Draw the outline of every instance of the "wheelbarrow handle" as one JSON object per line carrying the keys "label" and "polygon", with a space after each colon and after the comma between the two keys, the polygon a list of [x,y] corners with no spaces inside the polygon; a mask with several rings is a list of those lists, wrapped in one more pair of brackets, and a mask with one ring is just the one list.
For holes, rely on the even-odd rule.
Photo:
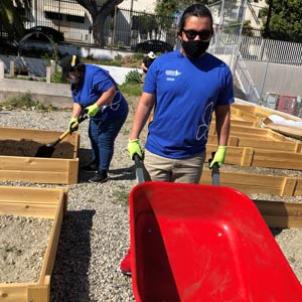
{"label": "wheelbarrow handle", "polygon": [[[212,185],[216,185],[216,186],[220,185],[220,172],[219,168],[221,167],[219,165],[216,161],[216,163],[214,163],[212,167],[209,169],[211,169]],[[209,165],[210,165],[214,157],[215,153],[216,152],[212,152],[212,157],[213,158],[209,159]]]}
{"label": "wheelbarrow handle", "polygon": [[146,181],[145,179],[144,166],[142,159],[140,158],[138,154],[134,154],[133,159],[135,163],[135,170],[136,176],[138,183],[142,183]]}
{"label": "wheelbarrow handle", "polygon": [[212,173],[211,171],[212,177],[212,184],[217,186],[220,185],[220,174],[219,165],[218,163],[214,163],[212,167]]}

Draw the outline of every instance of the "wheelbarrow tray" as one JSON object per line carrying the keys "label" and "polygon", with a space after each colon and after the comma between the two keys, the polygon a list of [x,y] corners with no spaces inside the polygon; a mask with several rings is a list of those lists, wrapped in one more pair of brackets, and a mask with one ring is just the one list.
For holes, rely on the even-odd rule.
{"label": "wheelbarrow tray", "polygon": [[274,301],[283,302],[302,302],[302,287],[255,205],[247,196],[231,188],[202,185],[148,182],[136,186],[131,192],[129,197],[130,207],[131,256],[132,284],[136,301],[152,302],[156,301],[175,302],[179,301],[194,302],[199,301],[210,302],[242,301],[265,302]]}

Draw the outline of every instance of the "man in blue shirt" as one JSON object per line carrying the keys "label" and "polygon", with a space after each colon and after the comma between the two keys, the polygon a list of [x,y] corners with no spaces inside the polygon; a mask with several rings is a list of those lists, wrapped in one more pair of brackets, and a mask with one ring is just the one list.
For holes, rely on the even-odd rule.
{"label": "man in blue shirt", "polygon": [[[155,60],[148,70],[145,80],[144,89],[135,113],[132,130],[129,137],[128,149],[131,159],[136,154],[143,158],[147,170],[153,181],[167,181],[176,182],[199,183],[205,156],[205,149],[212,115],[215,111],[218,142],[218,148],[212,161],[211,166],[216,163],[220,166],[223,164],[226,152],[230,126],[230,104],[234,102],[232,76],[227,65],[217,58],[206,52],[213,34],[213,21],[211,13],[206,6],[199,4],[193,4],[185,10],[179,22],[178,37],[182,45],[181,49],[162,55]],[[154,111],[153,119],[150,124],[144,153],[139,140],[139,136],[153,107]],[[125,274],[130,270],[129,255],[121,262],[121,269]]]}
{"label": "man in blue shirt", "polygon": [[182,49],[163,55],[156,59],[150,67],[145,79],[144,90],[136,111],[132,130],[130,134],[128,149],[131,157],[136,154],[143,158],[143,152],[139,142],[139,135],[152,108],[154,107],[154,116],[150,125],[146,145],[145,164],[152,180],[188,182],[198,183],[201,175],[205,150],[212,113],[215,110],[219,146],[213,161],[212,166],[216,161],[220,166],[224,160],[230,124],[230,105],[233,101],[233,91],[232,76],[228,66],[217,58],[206,52],[213,33],[213,23],[210,11],[204,5],[191,5],[184,13],[180,22],[178,35],[182,45]]}
{"label": "man in blue shirt", "polygon": [[118,89],[116,84],[107,71],[94,65],[80,63],[77,56],[68,56],[62,60],[63,71],[70,81],[73,99],[73,107],[72,116],[69,123],[69,128],[77,128],[79,123],[78,121],[81,114],[85,111],[90,118],[89,125],[89,136],[92,148],[92,160],[87,166],[83,167],[85,170],[98,172],[88,181],[93,182],[105,182],[108,178],[107,174],[114,150],[114,141],[127,117],[128,111],[128,105],[125,99]]}

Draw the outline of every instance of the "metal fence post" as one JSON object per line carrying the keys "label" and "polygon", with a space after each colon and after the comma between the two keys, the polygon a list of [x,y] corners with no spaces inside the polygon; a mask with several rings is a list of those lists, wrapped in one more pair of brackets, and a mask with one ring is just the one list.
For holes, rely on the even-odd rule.
{"label": "metal fence post", "polygon": [[115,6],[114,15],[113,29],[112,34],[112,46],[115,46],[116,38],[116,27],[117,23],[116,25],[117,19],[117,6]]}
{"label": "metal fence post", "polygon": [[263,79],[262,84],[260,95],[261,100],[263,97],[265,84],[267,75],[268,68],[269,62],[268,60],[267,62],[264,75]]}
{"label": "metal fence post", "polygon": [[4,79],[4,74],[5,70],[4,66],[4,62],[0,60],[0,80]]}

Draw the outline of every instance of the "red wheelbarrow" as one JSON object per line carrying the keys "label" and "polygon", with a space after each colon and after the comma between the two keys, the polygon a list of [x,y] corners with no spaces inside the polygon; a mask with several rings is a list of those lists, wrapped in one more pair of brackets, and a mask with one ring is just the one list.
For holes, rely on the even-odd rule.
{"label": "red wheelbarrow", "polygon": [[137,185],[131,192],[129,197],[130,207],[131,259],[132,282],[135,299],[140,302],[196,302],[200,301],[207,302],[302,302],[302,288],[300,284],[275,240],[253,202],[243,194],[230,188],[205,185],[148,182]]}

